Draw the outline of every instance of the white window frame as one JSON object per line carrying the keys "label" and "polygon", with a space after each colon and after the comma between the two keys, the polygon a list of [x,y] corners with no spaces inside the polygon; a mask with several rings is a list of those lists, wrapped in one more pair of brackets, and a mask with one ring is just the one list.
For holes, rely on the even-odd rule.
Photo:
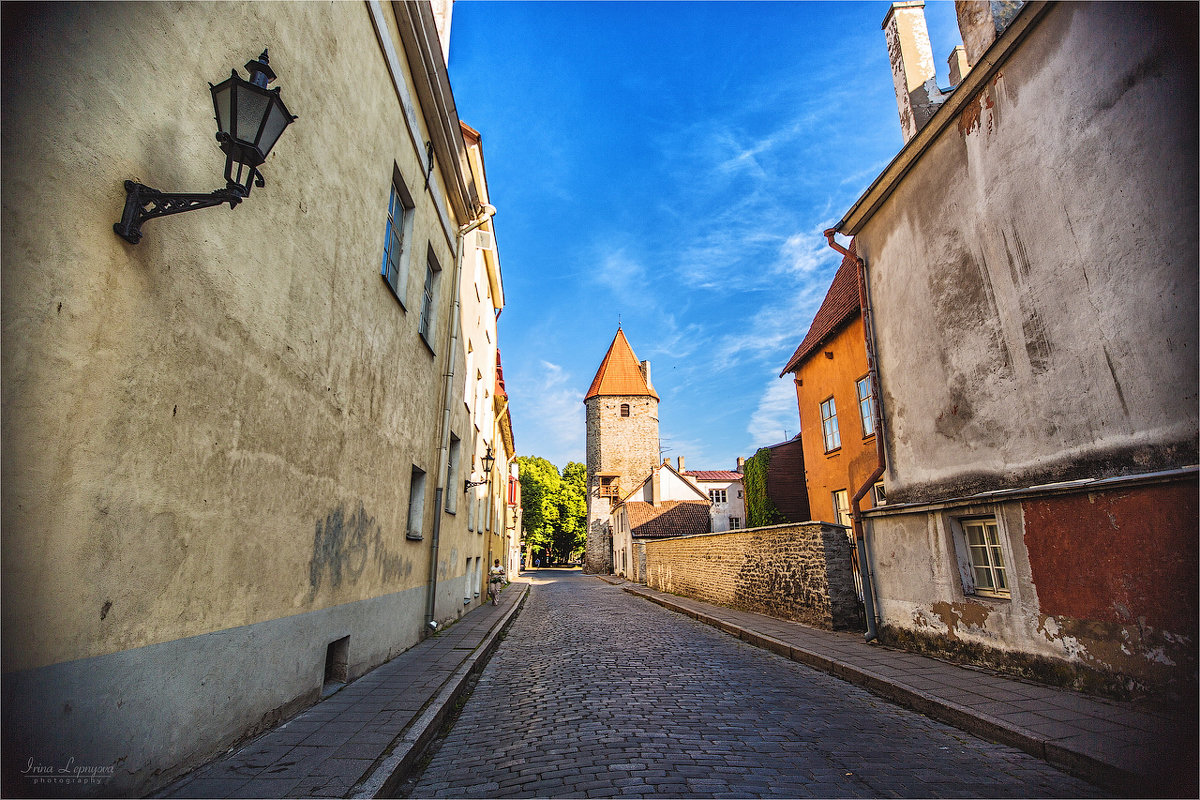
{"label": "white window frame", "polygon": [[851,527],[853,522],[850,509],[848,489],[842,489],[831,492],[832,503],[836,518],[837,524]]}
{"label": "white window frame", "polygon": [[1011,599],[1011,583],[1009,577],[1009,559],[1005,552],[1005,536],[995,516],[973,516],[954,519],[956,544],[960,549],[964,594],[1000,599]]}
{"label": "white window frame", "polygon": [[727,503],[727,489],[709,489],[708,492],[711,504],[723,504]]}
{"label": "white window frame", "polygon": [[836,404],[833,395],[820,403],[820,410],[822,425],[823,442],[826,453],[833,452],[841,448],[840,433],[838,428]]}
{"label": "white window frame", "polygon": [[404,309],[406,305],[410,245],[413,225],[415,204],[403,181],[398,168],[394,168],[393,179],[390,187],[384,245],[380,273],[385,283]]}
{"label": "white window frame", "polygon": [[856,382],[856,390],[864,439],[869,438],[875,435],[875,414],[874,397],[869,373]]}
{"label": "white window frame", "polygon": [[729,516],[729,530],[736,530],[741,528],[741,520],[739,517]]}
{"label": "white window frame", "polygon": [[872,486],[872,498],[873,506],[877,507],[886,505],[886,489],[883,481],[879,481]]}

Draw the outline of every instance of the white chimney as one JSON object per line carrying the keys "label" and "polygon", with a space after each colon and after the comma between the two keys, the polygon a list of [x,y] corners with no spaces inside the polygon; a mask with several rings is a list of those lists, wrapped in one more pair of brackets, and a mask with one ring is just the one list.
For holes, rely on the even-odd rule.
{"label": "white chimney", "polygon": [[970,70],[970,63],[966,55],[966,48],[962,45],[956,45],[948,58],[949,76],[950,86],[957,87],[967,75]]}
{"label": "white chimney", "polygon": [[649,389],[653,390],[653,386],[651,382],[651,370],[650,361],[646,360],[640,362],[640,370]]}
{"label": "white chimney", "polygon": [[740,473],[744,471],[745,461],[745,457],[737,457],[737,467],[736,471]]}
{"label": "white chimney", "polygon": [[892,4],[882,25],[885,35],[893,74],[894,86],[903,135],[906,143],[928,122],[945,98],[936,85],[934,59],[924,15],[924,0],[902,0]]}
{"label": "white chimney", "polygon": [[677,458],[678,472],[682,474],[685,470],[685,457],[680,456]]}

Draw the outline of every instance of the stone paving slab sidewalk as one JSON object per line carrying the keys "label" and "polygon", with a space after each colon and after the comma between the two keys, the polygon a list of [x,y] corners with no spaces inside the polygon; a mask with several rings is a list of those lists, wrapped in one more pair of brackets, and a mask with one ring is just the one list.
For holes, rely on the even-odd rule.
{"label": "stone paving slab sidewalk", "polygon": [[481,670],[528,595],[529,583],[520,579],[506,587],[496,608],[487,603],[468,612],[460,620],[373,670],[283,724],[255,738],[170,785],[156,796],[172,798],[206,798],[379,797],[392,791],[435,736],[474,672]]}
{"label": "stone paving slab sidewalk", "polygon": [[714,626],[745,641],[854,683],[907,707],[978,736],[1017,747],[1072,774],[1123,795],[1142,797],[1197,797],[1197,708],[1169,710],[1093,697],[1069,690],[1027,682],[864,641],[861,633],[832,632],[752,612],[740,611],[662,592],[609,577],[602,578],[622,589]]}

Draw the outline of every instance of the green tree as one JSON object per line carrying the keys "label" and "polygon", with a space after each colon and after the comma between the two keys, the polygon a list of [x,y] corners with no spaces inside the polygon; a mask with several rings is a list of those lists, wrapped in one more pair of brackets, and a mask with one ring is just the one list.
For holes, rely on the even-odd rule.
{"label": "green tree", "polygon": [[584,549],[586,537],[586,466],[577,462],[568,462],[562,473],[562,478],[558,500],[559,526],[554,539],[554,547],[556,555],[560,560],[570,560],[578,552]]}
{"label": "green tree", "polygon": [[557,497],[561,478],[556,467],[545,459],[534,456],[519,456],[515,459],[519,467],[519,475],[525,546],[527,550],[545,553],[549,551],[558,517]]}
{"label": "green tree", "polygon": [[527,549],[539,552],[548,560],[566,561],[583,548],[586,536],[586,466],[575,462],[568,463],[561,474],[557,467],[544,458],[533,456],[521,456],[516,459],[519,466],[525,541]]}

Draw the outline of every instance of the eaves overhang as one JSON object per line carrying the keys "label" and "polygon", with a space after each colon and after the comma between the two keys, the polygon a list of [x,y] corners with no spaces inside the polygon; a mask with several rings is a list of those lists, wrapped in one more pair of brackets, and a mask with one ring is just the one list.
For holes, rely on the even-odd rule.
{"label": "eaves overhang", "polygon": [[481,202],[471,173],[467,151],[432,10],[429,2],[406,2],[394,0],[391,4],[404,50],[434,153],[434,166],[439,169],[447,183],[447,191],[454,215],[460,226],[471,220]]}
{"label": "eaves overhang", "polygon": [[978,62],[929,121],[903,148],[834,227],[837,231],[850,236],[857,235],[863,226],[889,197],[903,178],[947,127],[954,123],[967,104],[975,100],[977,94],[996,73],[1020,43],[1054,4],[1048,0],[1039,0],[1025,5],[1005,30],[984,53]]}

